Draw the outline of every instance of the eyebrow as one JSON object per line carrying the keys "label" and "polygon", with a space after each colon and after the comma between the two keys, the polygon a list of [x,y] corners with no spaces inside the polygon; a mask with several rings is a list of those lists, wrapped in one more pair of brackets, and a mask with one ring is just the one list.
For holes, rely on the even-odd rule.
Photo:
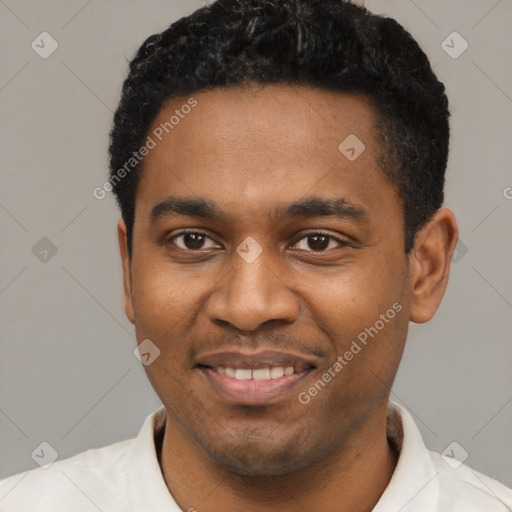
{"label": "eyebrow", "polygon": [[150,219],[153,224],[165,217],[184,216],[215,220],[222,220],[226,217],[219,208],[213,202],[198,198],[181,198],[173,196],[169,196],[153,207],[150,213]]}
{"label": "eyebrow", "polygon": [[339,198],[331,199],[311,197],[292,202],[283,209],[278,207],[275,212],[274,217],[277,222],[290,218],[302,218],[327,217],[327,216],[353,220],[359,223],[363,223],[368,221],[368,215],[365,209],[361,206],[356,205],[344,198]]}
{"label": "eyebrow", "polygon": [[[368,222],[368,215],[365,209],[343,198],[328,199],[324,198],[310,197],[287,204],[277,206],[271,216],[273,221],[277,223],[287,219],[299,218],[334,217],[353,220],[359,223]],[[218,205],[211,201],[200,198],[182,198],[174,196],[168,196],[152,208],[150,215],[151,225],[166,217],[183,216],[220,221],[225,221],[230,217]]]}

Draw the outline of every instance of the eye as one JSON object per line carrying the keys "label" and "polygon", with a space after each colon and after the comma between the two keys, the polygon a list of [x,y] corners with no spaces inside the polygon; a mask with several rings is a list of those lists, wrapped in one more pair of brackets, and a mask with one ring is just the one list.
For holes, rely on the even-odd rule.
{"label": "eye", "polygon": [[169,242],[173,243],[179,248],[184,250],[197,251],[203,249],[210,249],[220,247],[212,239],[205,234],[200,232],[182,232],[172,237]]}
{"label": "eye", "polygon": [[317,233],[312,233],[307,235],[298,241],[294,246],[296,248],[300,250],[320,252],[329,250],[338,246],[345,246],[349,244],[331,235],[319,232]]}

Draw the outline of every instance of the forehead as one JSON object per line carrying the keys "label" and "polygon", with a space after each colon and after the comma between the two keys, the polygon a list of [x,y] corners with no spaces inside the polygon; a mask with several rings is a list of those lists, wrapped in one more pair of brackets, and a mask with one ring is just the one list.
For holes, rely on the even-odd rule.
{"label": "forehead", "polygon": [[[327,148],[322,142],[328,135],[328,142],[341,142],[343,135],[353,133],[367,139],[373,136],[372,129],[376,120],[376,111],[370,99],[361,95],[337,93],[309,87],[280,84],[260,87],[242,86],[215,89],[192,95],[198,104],[188,114],[173,118],[173,123],[180,122],[171,127],[172,138],[176,147],[191,143],[190,131],[194,132],[197,139],[203,146],[213,150],[221,143],[223,151],[239,149],[250,152],[256,151],[262,143],[267,150],[281,147],[283,151],[299,144],[306,151],[312,147]],[[176,114],[189,109],[185,107],[191,98],[178,98],[170,101],[163,106],[150,131],[158,130]]]}
{"label": "forehead", "polygon": [[248,85],[200,92],[188,97],[176,98],[166,103],[151,126],[148,135],[154,139],[156,145],[145,158],[137,197],[143,203],[141,207],[149,210],[153,204],[168,195],[205,198],[213,197],[220,202],[256,212],[266,204],[296,200],[308,194],[336,197],[349,195],[352,202],[364,202],[364,198],[389,192],[397,200],[377,162],[381,149],[375,132],[376,111],[370,100],[361,95],[343,94],[306,87],[286,85],[267,85],[256,90]]}

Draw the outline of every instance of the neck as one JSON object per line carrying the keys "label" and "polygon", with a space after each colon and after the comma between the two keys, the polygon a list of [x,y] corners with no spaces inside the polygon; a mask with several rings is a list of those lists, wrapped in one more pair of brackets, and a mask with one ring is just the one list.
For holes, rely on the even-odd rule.
{"label": "neck", "polygon": [[397,462],[398,456],[388,443],[386,436],[386,409],[359,426],[356,433],[350,435],[329,459],[302,471],[281,476],[242,476],[231,472],[215,463],[183,429],[178,423],[167,417],[166,429],[162,446],[161,461],[163,475],[175,500],[183,511],[222,512],[229,510],[261,511],[262,505],[267,512],[288,512],[292,510],[321,510],[325,512],[369,512],[374,508],[389,483]]}

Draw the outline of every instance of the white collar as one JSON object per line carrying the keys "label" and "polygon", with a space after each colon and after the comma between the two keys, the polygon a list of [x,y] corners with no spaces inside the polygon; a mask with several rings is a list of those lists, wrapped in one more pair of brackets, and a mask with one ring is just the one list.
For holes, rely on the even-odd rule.
{"label": "white collar", "polygon": [[[390,401],[388,408],[387,436],[391,443],[399,449],[398,462],[389,484],[372,512],[413,512],[454,511],[467,512],[468,508],[477,511],[491,512],[509,510],[503,507],[505,502],[512,507],[512,491],[496,481],[463,465],[455,471],[438,454],[428,451],[424,444],[420,433],[411,415],[401,405]],[[126,493],[131,497],[131,510],[151,512],[163,511],[172,512],[181,512],[168,489],[162,474],[158,460],[154,438],[155,432],[165,426],[166,414],[165,409],[161,408],[147,418],[131,449],[124,460],[127,465],[125,472],[128,476]]]}
{"label": "white collar", "polygon": [[431,460],[420,433],[411,415],[401,406],[394,402],[389,402],[388,409],[388,416],[387,435],[390,442],[399,447],[399,455],[398,462],[389,484],[372,512],[387,512],[393,510],[406,512],[413,501],[415,511],[435,510],[439,494],[439,487],[436,478],[438,473]]}

